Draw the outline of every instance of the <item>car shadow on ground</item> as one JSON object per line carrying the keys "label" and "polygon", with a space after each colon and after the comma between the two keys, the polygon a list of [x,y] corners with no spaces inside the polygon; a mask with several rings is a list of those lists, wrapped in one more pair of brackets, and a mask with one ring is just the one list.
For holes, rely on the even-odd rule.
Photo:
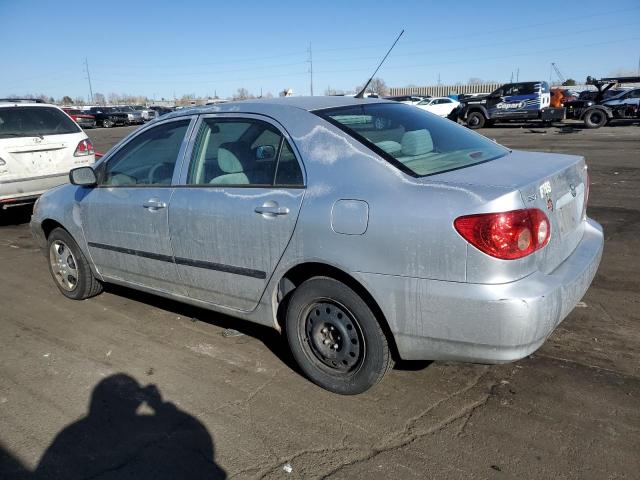
{"label": "car shadow on ground", "polygon": [[[0,478],[6,480],[85,479],[90,478],[113,479],[127,478],[146,480],[177,479],[201,479],[214,480],[227,478],[226,472],[215,463],[213,439],[205,426],[194,417],[162,398],[160,391],[155,385],[142,386],[133,377],[120,373],[104,378],[94,387],[86,416],[64,428],[54,439],[42,456],[35,470],[31,472],[16,458],[0,444]],[[141,406],[152,413],[140,413]]]}
{"label": "car shadow on ground", "polygon": [[105,284],[106,292],[170,312],[184,318],[190,318],[192,322],[201,322],[224,329],[220,335],[232,337],[237,334],[233,331],[253,338],[261,342],[281,361],[298,374],[303,375],[289,350],[286,337],[272,328],[236,318],[227,315],[148,293],[113,284]]}
{"label": "car shadow on ground", "polygon": [[[274,329],[269,327],[242,320],[226,315],[162,297],[117,285],[108,284],[104,287],[106,292],[173,313],[184,318],[190,318],[194,322],[203,322],[226,330],[221,333],[224,337],[227,329],[235,330],[241,334],[249,336],[261,342],[283,363],[300,376],[305,377],[292,355],[285,336]],[[418,371],[427,368],[433,361],[399,360],[395,354],[396,358],[394,369],[404,371]],[[286,305],[285,301],[280,305]],[[235,335],[232,331],[230,336]]]}
{"label": "car shadow on ground", "polygon": [[33,209],[33,205],[32,204],[23,206],[15,207],[11,207],[4,210],[0,208],[0,227],[9,226],[15,226],[28,223],[30,222],[31,217]]}

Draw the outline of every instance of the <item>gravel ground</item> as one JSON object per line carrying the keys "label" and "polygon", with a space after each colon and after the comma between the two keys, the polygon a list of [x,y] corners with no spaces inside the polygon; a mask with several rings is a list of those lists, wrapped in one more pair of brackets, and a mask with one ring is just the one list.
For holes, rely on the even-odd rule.
{"label": "gravel ground", "polygon": [[[27,210],[13,210],[0,217],[0,478],[321,478],[413,479],[436,478],[638,478],[640,460],[640,126],[609,126],[598,130],[509,125],[480,132],[512,148],[584,155],[590,167],[592,183],[589,214],[605,227],[605,251],[599,273],[583,300],[535,355],[510,365],[490,366],[440,362],[402,362],[371,392],[353,398],[326,393],[303,378],[293,364],[284,341],[275,332],[217,314],[114,286],[88,302],[72,302],[60,295],[49,276],[45,260],[30,239]],[[98,150],[103,152],[133,128],[88,130]],[[114,389],[134,389],[138,402],[122,403],[113,393]],[[242,331],[242,336],[222,335],[229,326]]]}

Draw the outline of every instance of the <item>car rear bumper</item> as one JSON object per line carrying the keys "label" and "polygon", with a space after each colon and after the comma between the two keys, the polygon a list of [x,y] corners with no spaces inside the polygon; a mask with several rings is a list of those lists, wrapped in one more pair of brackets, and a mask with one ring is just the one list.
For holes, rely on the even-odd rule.
{"label": "car rear bumper", "polygon": [[68,172],[52,174],[16,180],[3,181],[0,178],[0,206],[4,206],[27,202],[36,198],[49,189],[68,182],[69,178]]}
{"label": "car rear bumper", "polygon": [[603,229],[594,221],[588,219],[582,240],[573,252],[556,270],[549,274],[538,272],[511,283],[495,285],[461,283],[362,273],[356,274],[378,301],[393,333],[401,358],[407,359],[451,360],[487,363],[501,363],[517,360],[530,354],[539,348],[562,320],[568,315],[584,295],[594,277],[600,262],[603,248]]}
{"label": "car rear bumper", "polygon": [[93,128],[96,126],[96,122],[95,120],[85,119],[78,119],[77,121],[78,125],[79,125],[84,128]]}

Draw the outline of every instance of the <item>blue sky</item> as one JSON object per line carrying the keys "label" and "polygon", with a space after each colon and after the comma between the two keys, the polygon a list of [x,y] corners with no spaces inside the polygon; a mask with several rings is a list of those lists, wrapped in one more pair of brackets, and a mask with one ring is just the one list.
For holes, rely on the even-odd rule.
{"label": "blue sky", "polygon": [[295,94],[309,94],[308,47],[312,44],[315,94],[322,94],[327,87],[349,90],[364,82],[401,29],[406,32],[378,74],[389,86],[422,85],[466,82],[472,77],[486,80],[509,81],[519,68],[519,80],[549,80],[551,62],[555,62],[565,76],[583,80],[587,75],[606,76],[619,69],[637,72],[640,55],[640,1],[620,0],[604,4],[601,0],[513,2],[491,1],[408,1],[382,2],[360,1],[163,1],[60,1],[0,0],[0,95],[45,94],[58,98],[64,95],[87,97],[89,91],[82,61],[88,59],[94,92],[135,94],[169,98],[185,94],[230,96],[242,86],[255,95],[293,87]]}

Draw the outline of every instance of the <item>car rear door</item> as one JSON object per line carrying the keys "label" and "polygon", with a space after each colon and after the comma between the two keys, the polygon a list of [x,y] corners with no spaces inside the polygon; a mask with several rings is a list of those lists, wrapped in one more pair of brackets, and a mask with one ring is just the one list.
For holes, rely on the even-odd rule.
{"label": "car rear door", "polygon": [[258,115],[220,115],[204,115],[197,126],[190,161],[185,163],[181,180],[183,185],[176,187],[169,209],[169,226],[172,245],[179,274],[191,298],[243,311],[251,310],[256,306],[293,233],[304,194],[303,170],[288,136],[278,123]]}
{"label": "car rear door", "polygon": [[105,276],[172,293],[185,294],[185,289],[180,284],[169,239],[168,220],[168,208],[173,190],[172,182],[177,171],[176,165],[186,149],[189,131],[193,117],[171,119],[143,130],[123,144],[98,167],[99,186],[84,191],[78,200],[84,233],[89,246],[90,253],[100,273]]}

